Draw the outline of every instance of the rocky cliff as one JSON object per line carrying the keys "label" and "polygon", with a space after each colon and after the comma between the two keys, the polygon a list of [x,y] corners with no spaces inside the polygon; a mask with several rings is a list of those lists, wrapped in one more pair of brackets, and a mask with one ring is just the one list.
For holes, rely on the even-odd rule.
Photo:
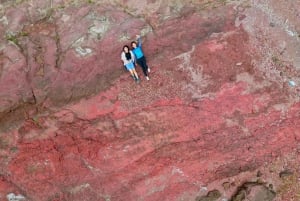
{"label": "rocky cliff", "polygon": [[[89,0],[85,1],[71,0],[18,0],[14,1],[1,1],[0,10],[0,118],[0,200],[52,201],[57,200],[91,201],[148,200],[177,200],[218,201],[233,200],[272,201],[298,200],[300,191],[299,177],[300,105],[299,99],[300,87],[300,34],[300,3],[292,0],[203,0],[199,1],[171,0],[148,1],[128,0],[103,1]],[[150,82],[143,78],[141,68],[136,68],[142,80],[140,84],[136,84],[124,69],[120,60],[122,46],[134,40],[136,34],[142,35],[143,47],[150,69]]]}

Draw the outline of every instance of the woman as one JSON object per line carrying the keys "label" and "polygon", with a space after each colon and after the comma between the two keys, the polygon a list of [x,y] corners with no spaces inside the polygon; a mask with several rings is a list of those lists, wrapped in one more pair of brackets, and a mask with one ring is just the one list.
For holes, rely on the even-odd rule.
{"label": "woman", "polygon": [[148,66],[146,62],[146,59],[142,50],[142,46],[141,39],[139,35],[137,35],[138,45],[135,41],[131,42],[132,50],[133,53],[139,66],[141,66],[142,69],[145,76],[147,80],[150,80],[148,74],[150,72],[150,68]]}
{"label": "woman", "polygon": [[134,62],[134,56],[132,52],[133,51],[130,51],[128,46],[126,44],[123,48],[123,50],[121,54],[121,60],[123,61],[124,65],[126,68],[130,73],[133,78],[136,82],[139,82],[139,78],[137,73],[135,69]]}

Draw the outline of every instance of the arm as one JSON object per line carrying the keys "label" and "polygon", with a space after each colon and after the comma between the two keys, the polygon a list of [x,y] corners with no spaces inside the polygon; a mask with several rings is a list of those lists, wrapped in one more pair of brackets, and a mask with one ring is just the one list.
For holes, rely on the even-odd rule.
{"label": "arm", "polygon": [[125,65],[126,60],[125,53],[123,51],[121,54],[121,59]]}
{"label": "arm", "polygon": [[135,63],[135,56],[131,50],[130,52],[133,63]]}
{"label": "arm", "polygon": [[139,48],[140,47],[142,46],[142,43],[140,35],[137,35],[137,40]]}

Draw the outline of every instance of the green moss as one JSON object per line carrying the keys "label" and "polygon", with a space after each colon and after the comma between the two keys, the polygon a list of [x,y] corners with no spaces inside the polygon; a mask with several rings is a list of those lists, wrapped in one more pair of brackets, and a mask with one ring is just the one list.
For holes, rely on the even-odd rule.
{"label": "green moss", "polygon": [[33,122],[38,123],[39,122],[39,118],[40,117],[36,116],[32,118]]}
{"label": "green moss", "polygon": [[11,147],[10,150],[13,154],[14,153],[18,151],[18,148],[16,147]]}
{"label": "green moss", "polygon": [[42,128],[44,127],[42,126],[40,120],[38,116],[36,116],[32,118],[32,121],[37,127]]}
{"label": "green moss", "polygon": [[29,35],[29,34],[30,33],[26,32],[23,31],[19,33],[20,36],[25,37]]}
{"label": "green moss", "polygon": [[[228,0],[207,0],[209,1],[204,1],[200,7],[200,9],[212,8],[215,9],[221,7],[219,6],[224,6],[230,1]],[[195,2],[197,2],[196,0]]]}
{"label": "green moss", "polygon": [[227,3],[227,0],[219,0],[220,3],[224,5]]}
{"label": "green moss", "polygon": [[45,15],[42,19],[42,21],[49,21],[47,20],[51,19],[52,16],[54,12],[54,9],[52,8],[50,8],[46,10],[46,14]]}
{"label": "green moss", "polygon": [[20,4],[26,1],[24,0],[16,0],[15,2],[16,4]]}
{"label": "green moss", "polygon": [[10,41],[17,45],[19,44],[18,38],[17,35],[9,34],[6,35],[6,40]]}
{"label": "green moss", "polygon": [[18,46],[18,47],[22,49],[21,45],[20,44],[19,39],[22,37],[26,37],[30,34],[28,32],[22,31],[21,32],[15,33],[7,33],[5,37],[7,41],[9,41],[13,43]]}

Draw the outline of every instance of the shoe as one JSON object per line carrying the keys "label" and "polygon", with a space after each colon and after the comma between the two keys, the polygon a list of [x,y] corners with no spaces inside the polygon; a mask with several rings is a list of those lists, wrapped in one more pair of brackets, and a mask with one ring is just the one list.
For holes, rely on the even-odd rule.
{"label": "shoe", "polygon": [[150,74],[150,68],[148,66],[148,71]]}
{"label": "shoe", "polygon": [[138,78],[134,80],[137,82],[135,83],[140,83],[140,79]]}
{"label": "shoe", "polygon": [[146,80],[150,81],[149,80],[151,79],[147,76],[146,75]]}

